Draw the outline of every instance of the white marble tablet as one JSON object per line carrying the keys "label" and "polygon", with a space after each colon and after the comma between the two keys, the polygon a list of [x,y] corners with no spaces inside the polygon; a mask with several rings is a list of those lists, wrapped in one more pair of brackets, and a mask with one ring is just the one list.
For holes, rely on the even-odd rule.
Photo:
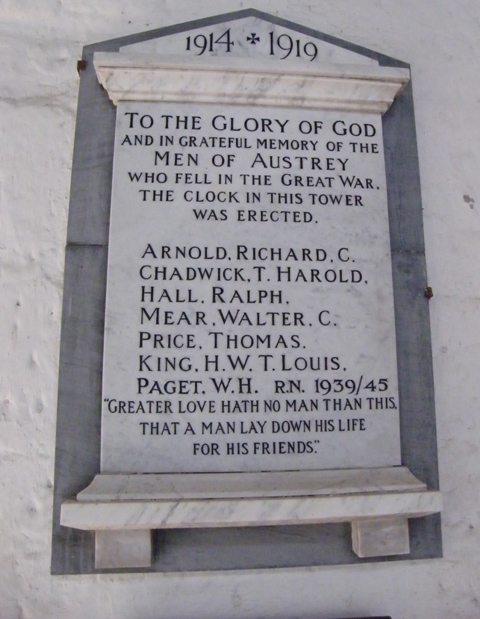
{"label": "white marble tablet", "polygon": [[380,114],[210,104],[120,102],[117,111],[107,291],[102,428],[102,472],[134,472],[264,471],[394,466],[400,464],[397,374],[387,199]]}

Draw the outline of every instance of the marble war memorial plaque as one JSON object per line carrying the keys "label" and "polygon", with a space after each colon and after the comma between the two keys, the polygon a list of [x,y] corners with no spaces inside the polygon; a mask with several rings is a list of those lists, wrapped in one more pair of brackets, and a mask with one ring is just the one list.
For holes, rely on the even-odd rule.
{"label": "marble war memorial plaque", "polygon": [[[312,557],[279,538],[272,561],[282,565],[341,563],[361,560],[438,556],[441,551],[433,395],[420,192],[409,65],[254,10],[248,10],[85,47],[87,65],[80,93],[69,229],[70,254],[67,246],[66,287],[84,303],[85,351],[68,344],[80,327],[64,308],[62,362],[86,354],[96,369],[94,394],[81,397],[83,434],[93,438],[79,472],[64,473],[64,443],[75,453],[75,437],[67,436],[67,402],[89,379],[61,368],[57,460],[57,520],[52,566],[53,573],[74,573],[107,569],[213,569],[266,566],[263,560],[232,550],[223,560],[199,558],[186,551],[194,538],[213,558],[216,545],[241,534],[248,544],[265,525],[273,541],[283,527],[302,526],[312,538]],[[64,530],[75,531],[91,554],[65,559]],[[173,536],[181,551],[152,542],[160,529]],[[95,147],[99,157],[94,173],[86,164],[81,152]],[[350,523],[350,550],[345,550],[343,523]],[[412,553],[410,538],[427,535]],[[75,178],[87,183],[80,193]],[[95,273],[104,286],[94,286]]]}

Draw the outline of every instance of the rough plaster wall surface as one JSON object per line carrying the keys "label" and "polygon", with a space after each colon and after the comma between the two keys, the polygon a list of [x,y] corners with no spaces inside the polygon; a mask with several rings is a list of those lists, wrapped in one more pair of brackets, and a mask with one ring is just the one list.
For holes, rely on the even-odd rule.
{"label": "rough plaster wall surface", "polygon": [[[480,248],[479,124],[480,5],[477,0],[437,1],[399,0],[248,0],[143,0],[140,4],[118,0],[78,0],[74,3],[60,0],[3,0],[0,6],[0,39],[2,62],[0,77],[0,216],[1,302],[0,345],[0,489],[0,619],[28,619],[48,617],[127,619],[300,617],[322,619],[389,614],[395,619],[473,619],[480,616],[480,493],[479,360]],[[62,283],[70,170],[77,94],[76,62],[85,44],[247,7],[257,8],[411,63],[413,79],[424,210],[429,283],[434,289],[431,312],[441,484],[445,502],[443,517],[444,556],[442,560],[257,572],[217,573],[186,575],[118,575],[51,577],[49,571],[54,439]]]}

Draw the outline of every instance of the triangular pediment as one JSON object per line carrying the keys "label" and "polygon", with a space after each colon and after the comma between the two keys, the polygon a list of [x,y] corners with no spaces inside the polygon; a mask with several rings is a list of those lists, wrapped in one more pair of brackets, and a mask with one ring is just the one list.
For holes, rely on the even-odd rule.
{"label": "triangular pediment", "polygon": [[256,59],[312,65],[320,64],[378,65],[379,62],[369,54],[350,49],[355,47],[313,30],[252,9],[178,25],[173,33],[167,28],[160,31],[151,32],[153,38],[121,46],[119,51],[160,56],[168,55],[203,58],[220,57],[225,59],[242,58]]}

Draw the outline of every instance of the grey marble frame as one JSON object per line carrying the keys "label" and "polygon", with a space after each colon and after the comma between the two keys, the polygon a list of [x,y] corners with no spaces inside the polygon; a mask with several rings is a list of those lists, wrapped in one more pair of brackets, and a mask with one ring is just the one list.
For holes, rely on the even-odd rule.
{"label": "grey marble frame", "polygon": [[[86,46],[82,55],[87,67],[81,72],[72,174],[66,252],[58,400],[51,574],[98,573],[94,566],[94,533],[61,527],[59,521],[61,503],[86,487],[100,470],[101,381],[111,181],[116,110],[97,81],[92,59],[96,51],[118,51],[121,46],[250,16],[261,18],[298,32],[376,59],[383,66],[410,67],[405,63],[254,9],[248,9]],[[428,299],[423,294],[427,285],[420,185],[411,82],[383,118],[385,157],[387,175],[401,415],[402,463],[433,490],[439,488]],[[147,571],[169,572],[310,566],[442,557],[440,514],[410,521],[410,555],[380,559],[359,559],[351,549],[350,524],[343,524],[221,529],[155,531],[153,566],[148,570],[120,570],[124,572]]]}

